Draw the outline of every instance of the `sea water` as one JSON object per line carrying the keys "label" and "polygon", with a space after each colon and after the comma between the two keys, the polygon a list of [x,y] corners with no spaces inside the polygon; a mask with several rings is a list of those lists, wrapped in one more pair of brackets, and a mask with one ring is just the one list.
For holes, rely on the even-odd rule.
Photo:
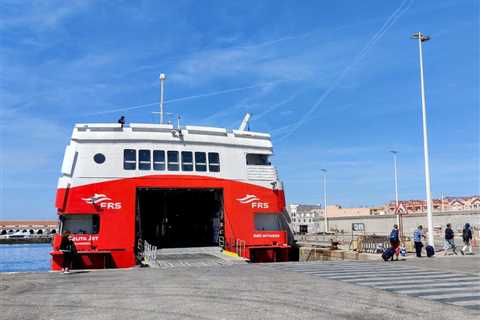
{"label": "sea water", "polygon": [[49,252],[52,250],[51,244],[47,243],[48,244],[0,244],[0,272],[16,272],[39,271],[46,271],[50,270],[50,256]]}

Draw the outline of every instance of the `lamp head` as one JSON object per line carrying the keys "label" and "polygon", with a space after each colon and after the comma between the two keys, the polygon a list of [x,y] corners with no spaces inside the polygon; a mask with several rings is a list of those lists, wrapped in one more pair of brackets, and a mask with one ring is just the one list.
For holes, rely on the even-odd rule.
{"label": "lamp head", "polygon": [[420,32],[416,32],[418,33],[414,33],[411,37],[411,39],[420,39],[422,43],[423,42],[430,40],[432,38],[429,36],[424,35]]}

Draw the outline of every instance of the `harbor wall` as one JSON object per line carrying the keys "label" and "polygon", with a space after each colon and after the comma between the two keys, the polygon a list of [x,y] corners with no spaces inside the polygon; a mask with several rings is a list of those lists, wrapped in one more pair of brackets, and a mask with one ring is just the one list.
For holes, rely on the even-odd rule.
{"label": "harbor wall", "polygon": [[[336,233],[352,234],[352,223],[363,223],[365,228],[364,232],[356,231],[353,233],[356,235],[362,234],[377,235],[388,235],[397,219],[395,215],[371,215],[367,216],[345,217],[329,218],[329,230]],[[477,236],[480,229],[480,211],[463,211],[453,212],[439,212],[433,213],[433,225],[436,233],[441,234],[447,223],[451,223],[455,232],[461,232],[465,223],[469,222]],[[410,214],[402,216],[402,222],[404,235],[411,236],[418,225],[422,225],[427,231],[427,217],[424,212],[419,214]],[[322,222],[320,232],[323,232],[324,227]]]}
{"label": "harbor wall", "polygon": [[44,236],[42,237],[37,237],[17,238],[0,238],[0,244],[30,244],[47,243],[51,243],[52,241],[52,237],[50,236]]}

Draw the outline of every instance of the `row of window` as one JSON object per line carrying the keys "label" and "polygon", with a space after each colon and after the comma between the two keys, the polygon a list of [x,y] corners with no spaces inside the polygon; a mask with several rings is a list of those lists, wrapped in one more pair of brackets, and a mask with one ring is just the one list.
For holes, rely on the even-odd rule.
{"label": "row of window", "polygon": [[151,170],[162,171],[166,170],[171,171],[184,171],[189,171],[208,172],[220,172],[220,164],[219,153],[211,152],[203,152],[181,151],[183,152],[174,151],[154,150],[142,149],[138,150],[138,158],[136,149],[124,149],[124,162],[123,166],[125,170],[136,170],[138,165],[138,170]]}
{"label": "row of window", "polygon": [[[297,222],[301,223],[302,221],[302,219],[298,219],[298,222],[296,218],[294,218],[293,217],[292,222]],[[312,222],[312,219],[303,219],[303,223]]]}

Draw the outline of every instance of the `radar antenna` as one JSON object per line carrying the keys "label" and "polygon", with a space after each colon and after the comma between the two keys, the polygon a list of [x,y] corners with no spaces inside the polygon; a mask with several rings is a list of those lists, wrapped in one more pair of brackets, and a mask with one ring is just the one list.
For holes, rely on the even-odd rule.
{"label": "radar antenna", "polygon": [[240,125],[239,130],[241,131],[245,131],[245,130],[248,126],[249,121],[251,117],[251,114],[250,113],[246,113]]}

